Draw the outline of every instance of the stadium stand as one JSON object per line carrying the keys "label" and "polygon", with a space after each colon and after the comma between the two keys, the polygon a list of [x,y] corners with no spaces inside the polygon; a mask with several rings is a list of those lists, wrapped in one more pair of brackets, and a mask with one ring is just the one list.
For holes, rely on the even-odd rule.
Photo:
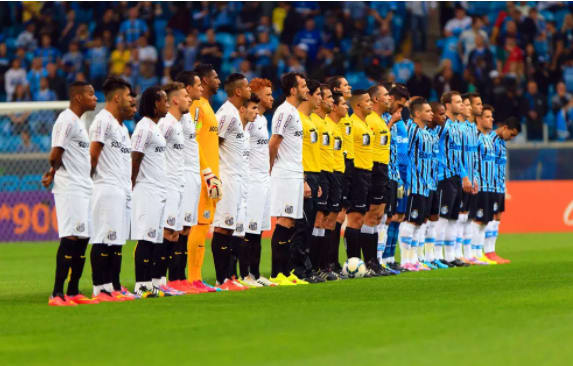
{"label": "stadium stand", "polygon": [[[527,128],[527,140],[542,140],[545,132],[549,140],[570,140],[573,136],[573,3],[569,2],[456,2],[443,3],[421,2],[303,2],[217,2],[153,3],[91,2],[5,2],[0,5],[0,101],[50,101],[66,99],[66,84],[75,80],[89,80],[96,88],[99,100],[103,100],[101,85],[106,75],[113,74],[126,78],[140,92],[150,85],[167,83],[178,70],[191,69],[196,62],[212,63],[223,77],[237,70],[250,77],[261,76],[276,81],[283,72],[301,71],[316,79],[343,73],[354,88],[366,88],[381,80],[407,83],[431,100],[436,100],[446,90],[477,91],[496,108],[496,118],[501,120],[513,113]],[[12,152],[47,151],[54,110],[0,115],[0,148],[2,153]],[[433,45],[429,44],[429,19],[432,14],[439,17],[441,38],[437,42],[439,57],[432,53]],[[434,75],[426,74],[423,64],[433,65]],[[223,90],[215,98],[215,107],[224,100]]]}

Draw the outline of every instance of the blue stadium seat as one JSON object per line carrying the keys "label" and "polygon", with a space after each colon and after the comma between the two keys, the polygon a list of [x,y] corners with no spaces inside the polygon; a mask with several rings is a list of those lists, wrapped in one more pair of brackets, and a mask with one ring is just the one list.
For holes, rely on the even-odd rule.
{"label": "blue stadium seat", "polygon": [[11,153],[15,152],[15,151],[20,144],[21,141],[19,136],[9,136],[5,137],[0,137],[0,152],[7,153]]}
{"label": "blue stadium seat", "polygon": [[6,116],[0,116],[0,136],[10,136],[11,134],[11,123],[8,117]]}
{"label": "blue stadium seat", "polygon": [[49,152],[51,147],[51,140],[50,136],[44,135],[33,135],[32,137],[31,135],[31,140],[34,144],[38,146],[42,152]]}
{"label": "blue stadium seat", "polygon": [[0,176],[0,192],[13,192],[18,190],[20,180],[19,176],[13,175],[3,175],[5,176]]}

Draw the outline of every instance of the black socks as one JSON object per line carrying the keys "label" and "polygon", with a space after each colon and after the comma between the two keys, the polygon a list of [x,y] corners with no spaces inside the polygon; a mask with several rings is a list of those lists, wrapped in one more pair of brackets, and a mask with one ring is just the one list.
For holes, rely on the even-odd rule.
{"label": "black socks", "polygon": [[344,236],[346,240],[346,249],[348,258],[356,257],[361,258],[361,233],[359,229],[357,229],[346,227]]}
{"label": "black socks", "polygon": [[168,267],[169,271],[169,280],[172,281],[181,280],[185,280],[186,278],[185,272],[187,260],[187,244],[188,236],[180,234],[177,242],[174,242],[171,250],[169,256],[169,263]]}
{"label": "black socks", "polygon": [[72,258],[70,279],[68,284],[67,293],[68,296],[74,296],[79,294],[79,281],[82,275],[86,259],[85,254],[89,239],[85,238],[86,239],[79,239],[71,242],[73,247],[72,252]]}
{"label": "black socks", "polygon": [[230,243],[233,236],[215,232],[214,232],[211,244],[216,274],[217,279],[218,283],[222,285],[224,281],[228,278],[228,271],[230,267],[230,251],[231,253]]}
{"label": "black socks", "polygon": [[288,228],[277,224],[273,233],[271,241],[272,257],[272,270],[271,276],[276,277],[281,272],[288,276],[290,272],[290,240],[295,230],[294,228]]}
{"label": "black socks", "polygon": [[245,240],[248,240],[249,244],[248,260],[249,262],[249,271],[257,280],[260,276],[260,272],[259,265],[260,267],[261,249],[261,242],[262,234],[254,234],[247,233],[245,236]]}
{"label": "black socks", "polygon": [[92,281],[94,286],[99,286],[111,282],[111,277],[109,272],[110,264],[110,260],[108,252],[108,244],[93,243],[90,255],[90,259],[92,270]]}
{"label": "black socks", "polygon": [[52,296],[59,296],[63,295],[64,289],[63,291],[65,281],[73,262],[74,252],[76,241],[65,238],[61,238],[59,247],[57,252],[56,261],[56,269],[54,287]]}
{"label": "black socks", "polygon": [[148,241],[143,240],[139,240],[136,247],[134,256],[135,262],[135,270],[136,282],[148,282],[152,279],[151,275],[152,263],[152,252],[154,244]]}
{"label": "black socks", "polygon": [[329,245],[329,265],[334,265],[337,269],[340,268],[339,257],[339,245],[340,241],[341,231],[342,224],[338,222],[336,224],[335,230],[331,233]]}

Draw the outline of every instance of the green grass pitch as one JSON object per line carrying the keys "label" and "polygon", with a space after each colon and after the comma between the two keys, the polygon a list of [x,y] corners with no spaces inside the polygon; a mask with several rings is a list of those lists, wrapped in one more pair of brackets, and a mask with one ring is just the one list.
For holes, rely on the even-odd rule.
{"label": "green grass pitch", "polygon": [[[0,362],[5,365],[28,364],[115,365],[119,364],[276,365],[392,364],[397,365],[526,365],[567,364],[573,355],[573,331],[573,234],[529,234],[525,235],[502,235],[498,241],[499,254],[513,260],[512,264],[403,274],[388,278],[359,279],[304,286],[255,289],[240,293],[214,293],[67,308],[50,308],[47,303],[53,280],[56,244],[0,244]],[[133,284],[133,244],[124,250],[123,282],[131,288]],[[84,293],[91,294],[89,262],[80,286]],[[204,277],[213,282],[212,258],[208,249]],[[267,273],[269,265],[269,244],[263,244],[263,271]]]}

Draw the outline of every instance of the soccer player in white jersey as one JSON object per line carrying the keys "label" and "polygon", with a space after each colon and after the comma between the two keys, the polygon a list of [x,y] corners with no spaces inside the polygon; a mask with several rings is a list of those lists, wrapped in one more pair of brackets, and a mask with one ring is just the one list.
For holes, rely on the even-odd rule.
{"label": "soccer player in white jersey", "polygon": [[[133,298],[119,284],[119,275],[121,268],[121,250],[129,236],[130,224],[131,192],[130,176],[131,172],[131,145],[128,129],[122,122],[133,117],[135,101],[129,84],[122,79],[111,77],[104,82],[105,107],[96,115],[89,129],[90,144],[91,174],[94,185],[91,204],[92,222],[90,235],[92,246],[90,257],[92,269],[93,294],[100,302],[121,301]],[[127,296],[122,295],[123,291]]]}
{"label": "soccer player in white jersey", "polygon": [[241,201],[242,173],[246,168],[243,153],[245,146],[245,139],[244,126],[239,110],[250,97],[251,93],[246,76],[234,72],[226,79],[224,86],[228,99],[219,109],[216,113],[218,124],[220,171],[220,175],[224,194],[217,204],[213,223],[214,229],[212,243],[212,250],[217,280],[217,286],[224,290],[238,291],[248,289],[233,279],[230,274],[232,266],[231,259],[231,245],[232,235],[236,228]]}
{"label": "soccer player in white jersey", "polygon": [[272,121],[272,135],[269,142],[269,154],[271,177],[271,216],[277,217],[276,226],[271,239],[272,261],[272,281],[281,284],[289,283],[286,277],[290,275],[290,249],[291,239],[295,230],[295,220],[303,218],[303,201],[305,196],[310,197],[311,193],[309,185],[305,187],[302,160],[303,128],[299,113],[297,109],[301,102],[309,98],[309,92],[304,75],[297,73],[291,72],[281,76],[281,87],[287,99],[275,111]]}
{"label": "soccer player in white jersey", "polygon": [[[97,99],[93,88],[89,83],[77,81],[69,85],[70,102],[69,107],[59,114],[54,125],[52,135],[52,148],[49,159],[50,165],[49,171],[45,173],[42,179],[42,183],[47,189],[54,183],[52,191],[54,195],[60,242],[56,258],[56,273],[53,291],[48,303],[52,306],[74,306],[78,304],[97,304],[98,300],[90,299],[79,293],[78,284],[83,271],[85,260],[85,252],[90,236],[89,222],[90,218],[89,204],[93,186],[90,175],[89,140],[84,121],[80,119],[84,112],[95,110]],[[71,270],[66,297],[64,293],[64,283]]]}
{"label": "soccer player in white jersey", "polygon": [[[184,155],[183,173],[184,179],[184,186],[182,202],[181,217],[183,228],[179,234],[179,238],[170,255],[169,274],[169,280],[168,285],[178,290],[190,293],[199,293],[187,279],[186,275],[187,255],[187,245],[188,237],[191,227],[197,225],[198,215],[198,207],[201,190],[201,178],[199,152],[199,145],[196,139],[196,126],[199,116],[199,108],[197,107],[190,113],[188,109],[182,116],[181,121],[184,137],[183,151]],[[176,81],[184,84],[184,87],[191,101],[199,100],[203,92],[201,80],[197,73],[190,71],[183,71],[176,76]]]}
{"label": "soccer player in white jersey", "polygon": [[190,99],[184,84],[179,82],[173,82],[162,87],[167,96],[169,107],[168,113],[159,121],[158,126],[166,142],[165,158],[166,162],[167,193],[165,206],[163,240],[162,250],[167,258],[167,265],[161,267],[162,272],[158,284],[159,289],[168,295],[180,289],[173,288],[167,284],[167,269],[173,259],[173,250],[178,242],[180,232],[183,228],[183,198],[185,182],[184,146],[185,138],[182,122],[184,114],[188,113],[190,103]]}
{"label": "soccer player in white jersey", "polygon": [[144,91],[140,101],[139,114],[143,117],[137,124],[132,137],[132,161],[131,182],[133,189],[133,199],[131,221],[131,239],[138,241],[135,253],[135,272],[136,278],[135,291],[137,295],[144,297],[171,295],[162,291],[162,278],[168,262],[163,241],[164,215],[167,191],[166,176],[166,162],[165,157],[166,141],[158,126],[159,120],[165,116],[169,107],[166,93],[159,86],[152,86]]}

